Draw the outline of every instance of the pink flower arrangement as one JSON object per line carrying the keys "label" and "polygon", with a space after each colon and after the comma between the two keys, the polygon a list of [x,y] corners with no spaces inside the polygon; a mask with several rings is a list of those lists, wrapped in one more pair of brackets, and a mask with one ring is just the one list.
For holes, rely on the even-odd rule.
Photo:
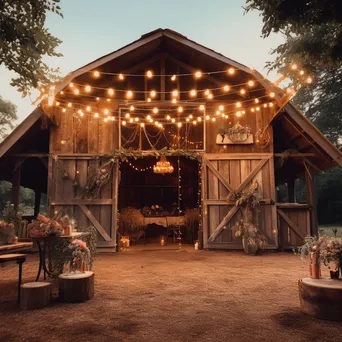
{"label": "pink flower arrangement", "polygon": [[83,241],[78,239],[74,239],[71,243],[71,245],[77,245],[82,249],[86,249],[87,247],[87,246],[86,242]]}

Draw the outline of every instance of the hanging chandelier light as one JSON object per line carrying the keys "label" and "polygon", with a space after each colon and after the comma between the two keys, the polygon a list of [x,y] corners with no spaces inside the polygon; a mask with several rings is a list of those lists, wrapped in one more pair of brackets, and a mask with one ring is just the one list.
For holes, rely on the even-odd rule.
{"label": "hanging chandelier light", "polygon": [[173,173],[174,169],[174,168],[167,160],[165,156],[162,156],[158,162],[153,167],[153,172],[155,173],[164,174],[169,173]]}

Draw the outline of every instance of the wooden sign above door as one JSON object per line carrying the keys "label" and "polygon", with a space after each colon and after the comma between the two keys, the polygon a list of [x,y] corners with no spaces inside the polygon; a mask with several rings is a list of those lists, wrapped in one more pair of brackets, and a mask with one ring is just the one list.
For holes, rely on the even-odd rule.
{"label": "wooden sign above door", "polygon": [[216,144],[222,145],[225,144],[252,144],[254,143],[253,134],[251,134],[251,130],[249,126],[242,126],[238,121],[235,125],[228,129],[219,129],[219,134],[217,134],[216,140]]}

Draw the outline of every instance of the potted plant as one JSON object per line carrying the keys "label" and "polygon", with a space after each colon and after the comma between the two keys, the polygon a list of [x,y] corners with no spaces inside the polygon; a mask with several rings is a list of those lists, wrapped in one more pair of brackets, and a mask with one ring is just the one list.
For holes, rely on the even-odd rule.
{"label": "potted plant", "polygon": [[324,265],[328,267],[330,272],[330,275],[332,279],[337,279],[339,278],[340,268],[342,265],[341,261],[342,257],[342,239],[334,237],[326,237],[326,242],[323,249],[322,247],[321,250],[321,260],[323,261]]}
{"label": "potted plant", "polygon": [[233,192],[229,195],[228,200],[234,200],[236,206],[242,208],[243,217],[240,221],[233,226],[232,229],[235,230],[235,236],[241,237],[244,250],[247,254],[251,255],[255,255],[260,249],[264,249],[267,245],[267,241],[266,237],[262,234],[258,228],[259,205],[261,197],[258,192],[258,182],[253,182],[247,192]]}

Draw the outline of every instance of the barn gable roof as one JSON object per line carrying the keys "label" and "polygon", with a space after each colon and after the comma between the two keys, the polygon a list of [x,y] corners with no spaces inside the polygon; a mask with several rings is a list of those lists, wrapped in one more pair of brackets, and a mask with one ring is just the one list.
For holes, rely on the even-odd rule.
{"label": "barn gable roof", "polygon": [[[63,89],[74,79],[79,76],[95,69],[107,63],[123,56],[135,50],[140,49],[158,40],[167,39],[174,41],[186,48],[225,64],[227,64],[247,73],[256,78],[266,90],[274,89],[274,86],[257,71],[226,57],[221,54],[201,45],[170,29],[158,29],[141,36],[141,38],[111,53],[101,57],[90,63],[68,74],[61,82],[56,85],[56,94]],[[312,145],[316,145],[316,149],[322,150],[321,154],[325,156],[325,163],[322,162],[322,169],[330,168],[336,165],[342,165],[342,153],[302,114],[291,104],[287,104],[283,111],[292,119],[300,130],[310,136],[312,141]],[[42,115],[43,111],[37,107],[0,145],[0,158],[23,136]]]}

